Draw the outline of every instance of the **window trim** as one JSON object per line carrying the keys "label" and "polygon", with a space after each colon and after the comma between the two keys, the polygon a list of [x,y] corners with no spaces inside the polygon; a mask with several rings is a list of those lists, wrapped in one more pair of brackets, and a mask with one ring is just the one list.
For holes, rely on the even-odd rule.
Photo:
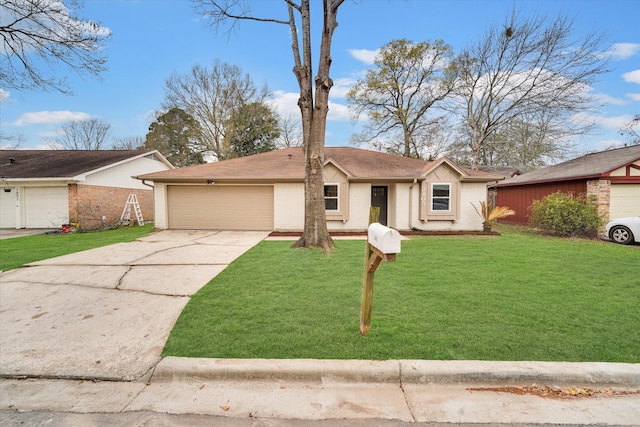
{"label": "window trim", "polygon": [[[336,214],[340,212],[341,205],[340,200],[340,183],[323,183],[323,192],[325,207],[325,212],[328,214]],[[336,196],[332,196],[330,197],[326,196],[326,187],[331,186],[336,186]],[[336,201],[336,209],[326,209],[326,203],[327,199],[333,200],[334,198]]]}
{"label": "window trim", "polygon": [[[435,214],[448,214],[452,213],[453,191],[453,186],[451,182],[430,182],[430,190],[429,211]],[[448,209],[444,210],[437,210],[433,208],[435,199],[446,199],[442,196],[436,197],[434,193],[434,187],[438,185],[441,186],[447,185],[448,189],[448,195],[446,198],[448,202]]]}

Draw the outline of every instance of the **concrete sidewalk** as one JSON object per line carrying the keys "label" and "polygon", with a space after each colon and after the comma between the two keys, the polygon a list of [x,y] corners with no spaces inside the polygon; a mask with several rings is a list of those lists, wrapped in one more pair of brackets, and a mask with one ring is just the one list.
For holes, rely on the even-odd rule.
{"label": "concrete sidewalk", "polygon": [[[73,421],[78,425],[208,425],[285,426],[314,425],[307,422],[333,421],[320,424],[329,426],[368,425],[408,425],[418,423],[434,423],[506,425],[615,425],[634,426],[640,423],[640,394],[615,395],[614,392],[637,392],[640,388],[640,364],[521,362],[441,361],[249,360],[168,358],[162,360],[147,379],[129,382],[105,382],[33,379],[0,381],[0,408],[24,411],[42,411],[25,415],[10,411],[0,411],[0,425],[4,417],[9,426],[23,422],[30,424],[36,419]],[[604,392],[595,396],[554,398],[485,389],[510,385],[518,387],[533,384],[545,384],[561,388],[582,387]],[[95,423],[97,413],[104,424]]]}

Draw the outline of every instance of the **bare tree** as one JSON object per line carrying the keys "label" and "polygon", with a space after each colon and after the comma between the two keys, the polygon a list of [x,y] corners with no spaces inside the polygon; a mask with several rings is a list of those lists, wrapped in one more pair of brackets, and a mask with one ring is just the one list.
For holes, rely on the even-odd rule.
{"label": "bare tree", "polygon": [[219,159],[224,159],[224,149],[223,142],[225,135],[225,126],[233,112],[237,110],[243,105],[254,102],[263,102],[268,92],[266,88],[261,91],[257,90],[252,80],[248,74],[243,75],[239,67],[216,60],[210,69],[199,65],[193,66],[189,74],[183,75],[175,73],[165,81],[165,100],[162,107],[167,111],[173,108],[179,108],[197,120],[200,125],[200,131],[199,140]]}
{"label": "bare tree", "polygon": [[492,26],[483,38],[465,51],[460,62],[462,80],[457,91],[461,101],[458,107],[469,131],[469,146],[473,156],[472,167],[478,168],[483,148],[488,144],[490,136],[514,120],[529,115],[536,117],[541,113],[553,118],[556,131],[562,128],[565,136],[569,137],[587,132],[591,124],[574,120],[578,113],[587,111],[594,106],[592,97],[588,93],[589,86],[600,75],[606,72],[601,46],[602,38],[593,34],[573,38],[573,21],[563,16],[550,20],[545,17],[534,17],[521,20],[514,10],[502,27]]}
{"label": "bare tree", "polygon": [[22,143],[26,140],[22,134],[12,134],[6,133],[0,128],[0,149],[14,150],[19,148]]}
{"label": "bare tree", "polygon": [[628,137],[629,141],[632,145],[640,145],[640,114],[636,114],[633,119],[624,126],[619,132],[622,135]]}
{"label": "bare tree", "polygon": [[276,148],[300,147],[303,142],[302,128],[301,125],[300,120],[290,113],[291,114],[280,115],[279,118],[280,136],[276,141]]}
{"label": "bare tree", "polygon": [[111,125],[96,118],[85,120],[74,120],[67,122],[60,127],[59,136],[44,140],[51,149],[77,150],[104,150],[110,148],[109,143]]}
{"label": "bare tree", "polygon": [[[443,117],[429,125],[421,126],[419,130],[414,133],[409,144],[410,157],[428,160],[438,158],[449,154],[450,146],[454,143],[456,135],[456,129],[452,127],[446,117]],[[401,156],[404,156],[406,145],[404,140],[395,138],[390,139],[380,136],[364,145],[374,150]],[[352,139],[351,143],[356,144],[360,144],[360,139]]]}
{"label": "bare tree", "polygon": [[557,121],[552,115],[553,111],[537,111],[533,113],[526,113],[510,121],[489,136],[480,154],[480,162],[485,165],[517,166],[526,168],[542,166],[559,159],[564,159],[574,154],[568,139],[573,135],[568,133],[565,126]]}
{"label": "bare tree", "polygon": [[[324,151],[329,94],[333,84],[330,74],[332,37],[337,25],[337,13],[344,0],[323,0],[323,23],[321,31],[321,40],[317,60],[317,71],[315,77],[312,76],[312,57],[310,0],[283,0],[288,15],[283,18],[272,18],[252,16],[246,2],[238,0],[196,0],[200,13],[209,18],[214,25],[219,25],[229,20],[236,23],[242,20],[258,21],[289,26],[291,34],[291,46],[294,65],[293,69],[300,91],[298,103],[301,112],[303,135],[303,149],[305,160],[305,220],[303,235],[291,247],[319,247],[328,252],[333,249],[333,242],[328,232],[326,222],[323,175]],[[299,35],[297,17],[300,21],[301,34]]]}
{"label": "bare tree", "polygon": [[73,10],[79,8],[77,0],[63,1],[41,0],[3,0],[0,4],[0,54],[5,58],[0,63],[0,84],[5,87],[20,90],[37,88],[47,90],[53,89],[65,93],[69,92],[65,79],[46,74],[46,69],[42,64],[52,67],[61,64],[78,73],[96,76],[106,69],[106,60],[102,55],[103,44],[111,31],[96,22],[76,17]]}
{"label": "bare tree", "polygon": [[437,125],[439,118],[428,115],[434,106],[452,93],[457,77],[457,71],[450,46],[439,40],[432,43],[425,41],[417,43],[404,39],[391,41],[382,47],[374,62],[375,69],[367,70],[366,77],[358,81],[348,92],[347,99],[356,119],[364,112],[368,119],[361,134],[352,137],[353,141],[373,142],[385,151],[389,151],[407,157],[420,157],[428,142],[424,137],[430,133],[430,129]]}
{"label": "bare tree", "polygon": [[124,137],[116,138],[112,144],[111,148],[115,150],[139,150],[144,148],[145,142],[145,138],[137,136],[131,136],[129,137]]}

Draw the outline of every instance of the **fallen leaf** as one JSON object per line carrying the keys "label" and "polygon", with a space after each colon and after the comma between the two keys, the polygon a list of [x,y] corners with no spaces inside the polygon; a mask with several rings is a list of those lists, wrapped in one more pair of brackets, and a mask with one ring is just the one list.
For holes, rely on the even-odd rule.
{"label": "fallen leaf", "polygon": [[231,408],[230,407],[226,405],[221,405],[220,408],[224,411],[226,412],[227,411]]}
{"label": "fallen leaf", "polygon": [[200,390],[204,389],[205,387],[204,383],[203,385],[200,386],[199,389]]}

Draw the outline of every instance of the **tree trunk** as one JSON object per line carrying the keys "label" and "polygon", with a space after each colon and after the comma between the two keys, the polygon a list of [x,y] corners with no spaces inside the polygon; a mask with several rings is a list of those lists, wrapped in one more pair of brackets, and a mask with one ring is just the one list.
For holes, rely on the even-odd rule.
{"label": "tree trunk", "polygon": [[[305,194],[305,217],[304,230],[302,236],[291,246],[292,248],[305,247],[319,247],[325,252],[330,252],[334,246],[326,224],[326,217],[324,197],[323,165],[324,159],[323,151],[324,143],[324,138],[319,144],[317,139],[311,138],[310,143],[304,147],[305,165],[305,178],[304,182]],[[317,128],[317,126],[312,126],[312,128]]]}
{"label": "tree trunk", "polygon": [[[316,246],[329,253],[334,246],[327,227],[324,197],[324,182],[323,178],[324,148],[329,95],[333,82],[329,76],[331,61],[330,51],[333,32],[337,25],[336,17],[338,7],[343,0],[328,1],[324,0],[324,21],[318,67],[318,72],[315,78],[315,100],[310,79],[311,59],[309,0],[301,1],[302,16],[303,64],[298,63],[294,70],[299,83],[301,94],[298,104],[301,110],[303,126],[303,148],[305,159],[305,221],[303,235],[291,246],[291,248]],[[294,51],[298,50],[295,43]]]}

